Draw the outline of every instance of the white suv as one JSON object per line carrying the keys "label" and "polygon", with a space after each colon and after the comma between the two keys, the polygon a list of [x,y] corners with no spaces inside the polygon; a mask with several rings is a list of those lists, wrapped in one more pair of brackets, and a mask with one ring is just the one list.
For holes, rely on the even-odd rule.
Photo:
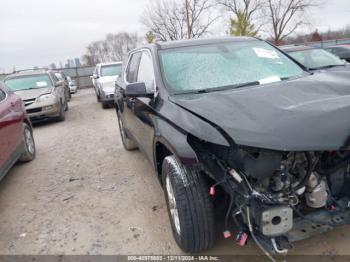
{"label": "white suv", "polygon": [[98,102],[101,102],[103,108],[107,108],[108,106],[113,104],[114,100],[115,82],[117,78],[121,72],[122,68],[122,62],[112,62],[114,63],[109,63],[97,64],[92,77],[92,81],[94,86]]}

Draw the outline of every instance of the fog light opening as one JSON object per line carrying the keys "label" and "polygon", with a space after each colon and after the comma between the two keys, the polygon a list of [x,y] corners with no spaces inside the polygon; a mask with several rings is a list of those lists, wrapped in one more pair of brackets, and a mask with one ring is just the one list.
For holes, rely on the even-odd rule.
{"label": "fog light opening", "polygon": [[273,217],[271,222],[272,222],[273,225],[279,225],[280,224],[282,220],[280,216],[276,216],[274,217]]}

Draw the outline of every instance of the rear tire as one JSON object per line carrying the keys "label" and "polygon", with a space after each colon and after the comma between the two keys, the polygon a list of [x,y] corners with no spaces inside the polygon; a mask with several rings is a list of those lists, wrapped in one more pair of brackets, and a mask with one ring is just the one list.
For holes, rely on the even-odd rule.
{"label": "rear tire", "polygon": [[119,111],[117,111],[118,121],[119,128],[123,146],[125,149],[129,151],[134,150],[138,148],[136,144],[133,140],[128,137],[125,131],[124,127]]}
{"label": "rear tire", "polygon": [[173,156],[169,156],[164,159],[162,166],[162,178],[164,187],[165,197],[168,209],[169,216],[175,241],[182,250],[189,253],[202,251],[211,248],[214,244],[215,237],[214,222],[214,213],[213,204],[208,194],[209,190],[203,178],[203,174],[196,170],[184,166]]}
{"label": "rear tire", "polygon": [[27,123],[23,123],[23,138],[24,150],[20,158],[19,159],[20,162],[26,162],[31,161],[35,158],[36,152],[35,143],[32,130],[28,124]]}

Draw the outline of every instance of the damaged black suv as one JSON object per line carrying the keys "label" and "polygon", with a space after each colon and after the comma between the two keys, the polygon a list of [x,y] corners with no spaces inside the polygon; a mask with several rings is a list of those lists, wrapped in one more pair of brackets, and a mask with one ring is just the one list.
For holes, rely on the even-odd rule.
{"label": "damaged black suv", "polygon": [[223,202],[213,201],[218,194],[224,193],[229,200],[226,206],[226,224],[225,237],[230,237],[230,222],[235,222],[240,245],[244,245],[248,237],[252,238],[266,254],[287,252],[294,242],[350,222],[350,121],[350,82],[346,72],[311,73],[268,43],[254,38],[233,38],[207,39],[169,42],[152,44],[132,51],[124,64],[122,74],[117,80],[115,101],[122,142],[127,150],[140,148],[152,163],[163,186],[174,237],[178,245],[186,252],[195,252],[210,248],[214,242],[214,203],[224,206]]}

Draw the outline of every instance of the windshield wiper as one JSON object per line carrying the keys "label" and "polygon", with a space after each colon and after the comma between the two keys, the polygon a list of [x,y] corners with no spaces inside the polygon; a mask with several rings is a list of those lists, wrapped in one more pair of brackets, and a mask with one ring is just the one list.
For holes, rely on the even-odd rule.
{"label": "windshield wiper", "polygon": [[223,86],[219,87],[202,89],[196,90],[183,91],[183,92],[176,93],[176,95],[191,94],[199,94],[212,92],[229,90],[230,89],[235,89],[240,88],[257,85],[260,85],[259,81],[252,81],[254,82],[249,82],[241,84],[231,85]]}
{"label": "windshield wiper", "polygon": [[309,68],[307,69],[312,70],[318,70],[327,69],[339,66],[344,66],[347,64],[340,64],[338,65],[327,65],[319,67]]}

